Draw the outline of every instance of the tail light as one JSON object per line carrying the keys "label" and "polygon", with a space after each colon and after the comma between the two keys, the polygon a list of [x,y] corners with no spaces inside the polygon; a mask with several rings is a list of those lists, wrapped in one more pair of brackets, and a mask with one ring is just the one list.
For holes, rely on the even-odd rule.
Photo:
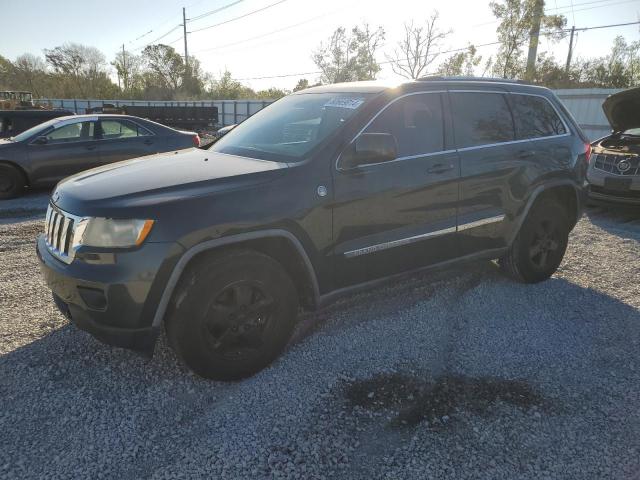
{"label": "tail light", "polygon": [[590,143],[585,143],[585,159],[587,166],[589,163],[592,151],[592,147]]}
{"label": "tail light", "polygon": [[200,147],[201,143],[199,135],[198,136],[197,134],[193,136],[192,139],[195,147]]}

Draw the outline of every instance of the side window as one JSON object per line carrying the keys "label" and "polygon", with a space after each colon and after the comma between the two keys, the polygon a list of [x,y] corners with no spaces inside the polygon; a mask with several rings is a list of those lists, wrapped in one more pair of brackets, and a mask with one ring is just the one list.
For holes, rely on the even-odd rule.
{"label": "side window", "polygon": [[101,120],[102,134],[102,139],[112,139],[127,138],[152,135],[149,131],[132,122],[120,120]]}
{"label": "side window", "polygon": [[68,143],[72,142],[93,140],[95,127],[95,122],[78,122],[64,125],[49,131],[46,136],[48,143]]}
{"label": "side window", "polygon": [[451,101],[456,145],[460,148],[471,147],[510,141],[515,139],[512,116],[504,94],[498,93],[452,92]]}
{"label": "side window", "polygon": [[438,152],[444,150],[444,140],[443,117],[441,95],[437,93],[429,94],[425,93],[405,96],[390,105],[366,128],[365,133],[390,133],[396,138],[399,157],[410,156]]}
{"label": "side window", "polygon": [[566,130],[562,121],[550,103],[544,98],[538,96],[528,95],[512,94],[511,97],[518,138],[521,139],[529,139],[564,134]]}

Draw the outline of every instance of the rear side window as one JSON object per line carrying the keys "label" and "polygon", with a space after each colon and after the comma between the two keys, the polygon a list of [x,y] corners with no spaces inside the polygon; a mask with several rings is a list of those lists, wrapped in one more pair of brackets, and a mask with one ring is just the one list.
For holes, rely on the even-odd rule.
{"label": "rear side window", "polygon": [[531,95],[512,94],[511,97],[518,139],[528,139],[545,137],[564,134],[566,130],[562,121],[553,107],[545,98]]}
{"label": "rear side window", "polygon": [[458,148],[471,147],[510,141],[515,139],[512,116],[504,94],[499,93],[451,92],[451,100],[456,144]]}
{"label": "rear side window", "polygon": [[366,128],[365,133],[390,133],[396,138],[398,149],[398,157],[412,156],[438,152],[444,150],[444,137],[442,103],[440,94],[430,94],[426,93],[410,95],[401,98],[390,105]]}
{"label": "rear side window", "polygon": [[102,139],[112,139],[127,138],[152,135],[149,131],[135,123],[124,120],[101,120],[102,134]]}

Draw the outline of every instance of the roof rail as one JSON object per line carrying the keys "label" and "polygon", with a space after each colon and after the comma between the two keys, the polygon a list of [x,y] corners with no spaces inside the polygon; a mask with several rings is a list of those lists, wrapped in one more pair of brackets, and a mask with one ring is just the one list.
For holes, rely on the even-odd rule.
{"label": "roof rail", "polygon": [[508,83],[532,85],[532,83],[521,80],[507,79],[503,78],[491,77],[458,76],[440,76],[437,75],[433,76],[427,76],[421,77],[416,80],[421,81],[472,81],[487,82]]}

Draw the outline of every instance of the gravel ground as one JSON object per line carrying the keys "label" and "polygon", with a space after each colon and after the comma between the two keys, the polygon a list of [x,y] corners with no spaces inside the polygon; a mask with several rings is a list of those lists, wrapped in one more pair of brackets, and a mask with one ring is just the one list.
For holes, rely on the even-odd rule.
{"label": "gravel ground", "polygon": [[553,279],[533,287],[512,283],[487,262],[416,276],[371,292],[346,298],[328,309],[305,317],[287,353],[267,370],[246,381],[228,384],[205,381],[190,374],[162,342],[153,361],[100,343],[67,323],[55,310],[37,268],[33,241],[41,222],[30,220],[0,225],[0,286],[0,478],[336,478],[639,479],[640,475],[640,216],[590,210],[573,232],[565,261]]}
{"label": "gravel ground", "polygon": [[28,191],[24,196],[14,199],[0,201],[0,224],[5,223],[13,223],[24,220],[26,218],[34,218],[38,217],[46,211],[50,194],[49,189],[38,189]]}

